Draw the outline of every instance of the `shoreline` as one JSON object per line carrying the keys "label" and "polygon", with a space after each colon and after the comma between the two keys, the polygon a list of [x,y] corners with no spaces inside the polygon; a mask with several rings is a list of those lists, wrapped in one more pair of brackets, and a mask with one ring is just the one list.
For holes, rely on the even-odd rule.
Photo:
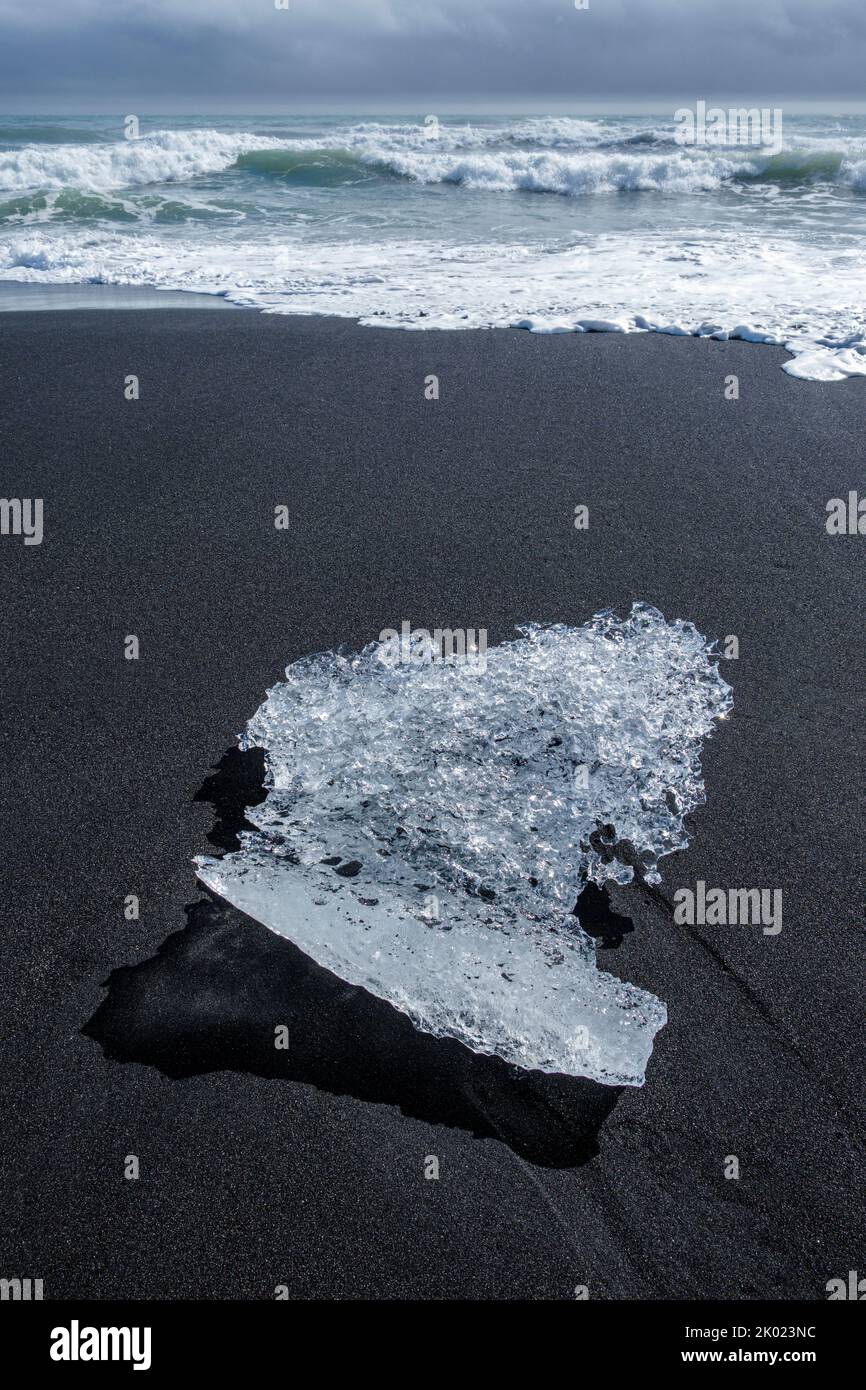
{"label": "shoreline", "polygon": [[827,386],[866,375],[866,360],[847,349],[850,361],[837,354],[844,350],[839,343],[829,348],[818,339],[805,345],[789,340],[785,342],[745,322],[714,333],[675,325],[653,326],[641,315],[625,315],[611,320],[595,317],[576,318],[569,324],[547,324],[525,316],[507,324],[467,324],[458,328],[451,324],[420,325],[417,321],[398,322],[364,320],[355,314],[293,313],[265,305],[236,303],[223,292],[208,293],[192,290],[175,290],[136,285],[106,284],[37,284],[27,281],[0,280],[0,314],[38,312],[157,310],[203,310],[224,309],[252,311],[262,316],[349,322],[355,327],[430,333],[514,331],[527,332],[539,337],[605,335],[677,337],[711,341],[746,342],[756,346],[779,348],[786,355],[779,365],[786,375]]}

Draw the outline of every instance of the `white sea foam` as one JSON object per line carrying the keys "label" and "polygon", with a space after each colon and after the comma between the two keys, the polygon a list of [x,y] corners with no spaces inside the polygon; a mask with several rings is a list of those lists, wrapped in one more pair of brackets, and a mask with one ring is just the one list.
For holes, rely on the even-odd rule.
{"label": "white sea foam", "polygon": [[843,160],[840,171],[841,177],[852,189],[861,192],[866,192],[866,158],[849,158]]}
{"label": "white sea foam", "polygon": [[185,181],[231,168],[241,154],[249,151],[291,147],[297,143],[275,140],[248,134],[229,134],[214,130],[180,131],[167,130],[150,133],[133,140],[123,140],[101,145],[88,144],[34,145],[0,152],[0,193],[18,193],[34,190],[77,188],[108,190],[137,187],[142,185]]}
{"label": "white sea foam", "polygon": [[444,153],[421,150],[400,153],[375,147],[364,154],[367,162],[380,162],[400,174],[427,183],[453,183],[481,191],[514,190],[560,194],[574,197],[621,191],[648,191],[682,193],[716,189],[737,174],[759,173],[758,163],[745,157],[737,161],[727,156],[675,151],[665,154],[646,154],[588,151],[567,154],[557,151],[511,151],[463,153]]}
{"label": "white sea foam", "polygon": [[773,154],[750,146],[706,147],[673,146],[660,132],[643,132],[627,137],[606,138],[595,130],[583,138],[558,139],[553,135],[532,143],[552,148],[489,149],[483,140],[467,143],[446,138],[433,142],[416,139],[405,142],[381,139],[372,131],[355,145],[365,163],[376,163],[421,183],[451,183],[487,192],[524,191],[578,197],[625,191],[679,194],[715,191],[738,180],[779,184],[836,184],[857,189],[866,188],[866,147],[862,140],[829,142],[811,139]]}
{"label": "white sea foam", "polygon": [[866,260],[857,249],[829,249],[792,238],[714,233],[687,239],[666,233],[589,236],[562,250],[539,245],[457,245],[417,240],[316,244],[249,239],[242,224],[238,230],[224,229],[217,247],[200,237],[75,230],[67,235],[35,228],[0,237],[0,278],[41,283],[93,281],[215,293],[269,312],[350,316],[367,325],[420,329],[520,326],[535,332],[571,332],[613,323],[621,330],[742,338],[782,345],[795,357],[784,366],[791,374],[819,380],[837,380],[863,372],[866,355],[863,307],[866,302]]}
{"label": "white sea foam", "polygon": [[608,1084],[641,1085],[656,1030],[665,1022],[665,1006],[654,996],[597,970],[594,944],[570,914],[585,882],[630,882],[636,858],[650,883],[659,881],[657,860],[688,843],[682,819],[705,799],[699,759],[703,740],[731,707],[731,694],[704,639],[689,622],[666,622],[658,610],[637,603],[626,621],[604,613],[582,628],[526,628],[523,638],[489,650],[483,672],[431,659],[426,647],[401,666],[384,659],[380,643],[353,657],[328,652],[293,664],[250,722],[242,744],[265,751],[268,795],[245,814],[256,828],[233,855],[197,859],[199,876],[210,888],[297,945],[328,969],[394,1004],[424,1030],[528,1068],[587,1076]]}

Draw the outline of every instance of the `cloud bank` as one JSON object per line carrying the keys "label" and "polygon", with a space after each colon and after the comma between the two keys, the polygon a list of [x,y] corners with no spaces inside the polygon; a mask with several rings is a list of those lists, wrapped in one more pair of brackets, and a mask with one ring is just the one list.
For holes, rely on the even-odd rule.
{"label": "cloud bank", "polygon": [[289,9],[277,9],[271,0],[41,0],[0,0],[0,107],[46,111],[87,110],[275,108],[417,109],[435,99],[444,111],[500,102],[512,109],[557,103],[630,102],[739,98],[838,102],[862,100],[866,49],[866,4],[861,0],[591,0],[587,10],[576,10],[573,0],[288,0]]}

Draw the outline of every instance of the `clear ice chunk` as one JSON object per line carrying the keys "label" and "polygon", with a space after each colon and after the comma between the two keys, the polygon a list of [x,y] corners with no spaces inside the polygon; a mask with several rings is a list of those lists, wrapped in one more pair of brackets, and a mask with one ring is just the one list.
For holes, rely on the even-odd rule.
{"label": "clear ice chunk", "polygon": [[606,611],[582,627],[528,625],[517,639],[487,650],[485,662],[437,658],[429,644],[414,645],[403,664],[376,642],[357,654],[326,652],[294,662],[250,721],[241,745],[265,750],[267,798],[245,813],[256,830],[241,834],[241,849],[220,859],[197,857],[198,876],[209,888],[296,945],[331,972],[402,1009],[418,1028],[526,1068],[584,1076],[608,1084],[642,1085],[655,1034],[666,1021],[666,1006],[652,994],[597,969],[594,941],[583,932],[572,910],[587,881],[628,883],[638,863],[647,881],[660,882],[657,859],[688,844],[682,818],[705,800],[700,765],[701,742],[732,706],[731,690],[719,674],[716,652],[692,625],[637,603],[625,621]]}

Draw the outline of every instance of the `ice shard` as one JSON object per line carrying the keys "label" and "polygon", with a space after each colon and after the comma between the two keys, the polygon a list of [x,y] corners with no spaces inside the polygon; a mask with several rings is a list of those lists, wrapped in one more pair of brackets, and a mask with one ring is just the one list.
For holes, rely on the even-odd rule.
{"label": "ice shard", "polygon": [[220,859],[197,858],[198,875],[209,888],[296,945],[332,972],[407,1013],[418,1028],[527,1068],[585,1076],[607,1084],[642,1085],[655,1034],[666,1021],[665,1005],[654,995],[597,969],[594,942],[582,930],[572,910],[586,881],[628,883],[638,863],[648,882],[659,882],[658,859],[688,843],[682,818],[705,799],[700,764],[702,741],[732,706],[731,691],[718,671],[718,655],[693,625],[637,603],[624,621],[607,611],[581,627],[533,625],[487,652],[483,670],[468,658],[438,659],[431,643],[415,643],[400,662],[378,642],[356,654],[322,653],[293,663],[250,721],[241,745],[265,750],[268,797],[246,813],[255,830],[241,835],[241,849]]}

